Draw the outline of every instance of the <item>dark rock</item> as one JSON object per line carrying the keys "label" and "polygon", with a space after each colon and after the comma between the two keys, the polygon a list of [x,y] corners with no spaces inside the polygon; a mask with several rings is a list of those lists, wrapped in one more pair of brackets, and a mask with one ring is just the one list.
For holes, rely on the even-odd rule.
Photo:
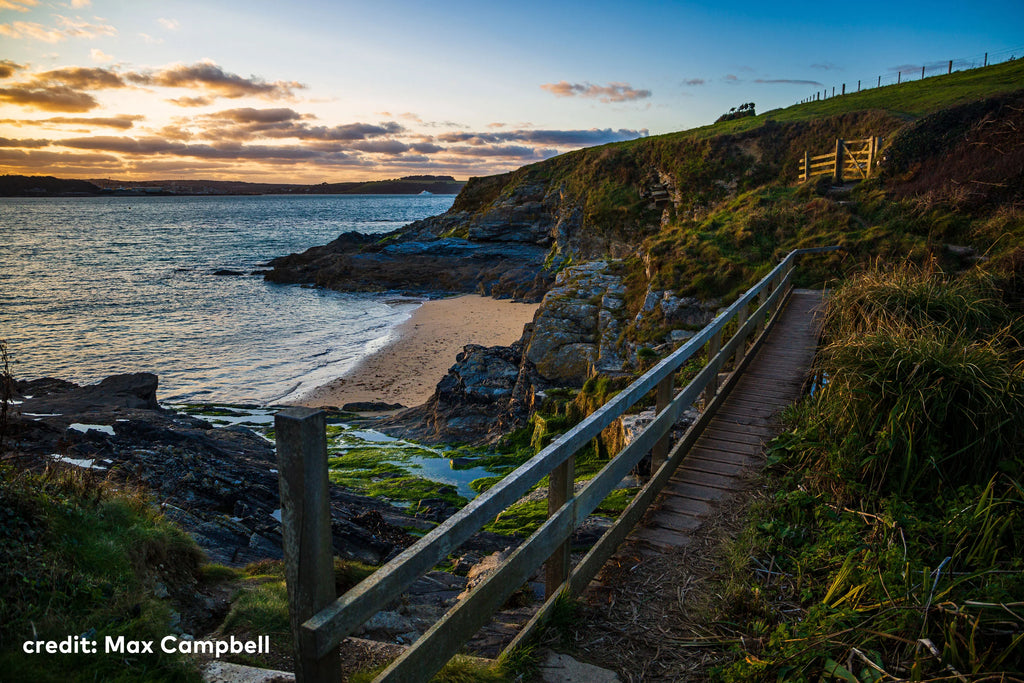
{"label": "dark rock", "polygon": [[220,269],[213,272],[213,275],[218,276],[241,276],[245,274],[243,272],[227,269]]}
{"label": "dark rock", "polygon": [[349,402],[340,407],[341,412],[383,412],[402,409],[406,407],[399,403],[373,402]]}

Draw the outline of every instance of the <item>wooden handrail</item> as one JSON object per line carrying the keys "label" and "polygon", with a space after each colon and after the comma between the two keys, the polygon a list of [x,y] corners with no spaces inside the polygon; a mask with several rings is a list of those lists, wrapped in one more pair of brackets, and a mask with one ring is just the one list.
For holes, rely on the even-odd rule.
{"label": "wooden handrail", "polygon": [[[504,509],[514,503],[554,469],[570,463],[575,453],[655,388],[670,386],[676,372],[709,341],[715,346],[705,367],[659,411],[654,421],[610,461],[576,496],[571,496],[571,481],[546,522],[488,577],[455,606],[380,675],[378,681],[425,680],[442,667],[532,573],[562,547],[574,531],[648,451],[665,438],[682,412],[707,390],[706,403],[715,401],[718,373],[728,360],[742,361],[747,338],[763,330],[769,316],[779,308],[798,255],[839,250],[838,246],[793,250],[778,265],[698,333],[582,421],[381,568],[302,623],[297,639],[297,659],[315,661],[331,656],[340,641],[393,600]],[[655,463],[650,484],[665,479],[677,463],[671,455],[664,464]],[[580,564],[570,576],[567,565],[554,583],[559,587],[571,579],[578,585],[583,581]],[[726,344],[721,344],[722,330],[735,317],[738,321],[737,329]],[[286,563],[303,555],[302,550],[285,546]],[[283,463],[290,444],[278,440],[279,460]],[[609,552],[608,543],[598,542],[598,554]],[[595,571],[601,565],[591,558],[586,567]],[[282,497],[282,507],[302,504]],[[642,496],[649,496],[646,486],[626,511]],[[757,309],[751,314],[748,309],[756,297]],[[587,557],[597,557],[593,548]],[[330,546],[319,551],[330,554]]]}

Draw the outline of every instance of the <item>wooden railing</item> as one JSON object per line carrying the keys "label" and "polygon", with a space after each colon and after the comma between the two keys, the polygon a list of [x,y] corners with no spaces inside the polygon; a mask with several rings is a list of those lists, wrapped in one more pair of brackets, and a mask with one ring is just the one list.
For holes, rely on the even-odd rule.
{"label": "wooden railing", "polygon": [[[547,617],[561,592],[579,595],[634,526],[668,480],[762,338],[785,298],[798,255],[837,250],[839,246],[796,250],[692,338],[554,442],[341,597],[329,596],[333,585],[324,412],[305,408],[289,408],[276,415],[284,548],[291,620],[296,647],[296,675],[299,681],[337,681],[341,677],[337,645],[364,622],[397,598],[413,583],[549,474],[549,516],[545,523],[484,580],[379,675],[377,681],[427,681],[486,623],[516,589],[546,561],[546,602],[507,649],[515,648]],[[622,450],[574,496],[574,454],[653,390],[658,413],[652,423]],[[569,537],[630,472],[647,452],[652,452],[652,476],[611,527],[570,572]],[[704,408],[700,418],[670,450],[670,429],[684,411],[703,396]],[[706,345],[709,361],[679,393],[672,388],[675,374]],[[729,363],[734,371],[720,387],[719,374]],[[735,320],[735,330],[723,344],[723,330]]]}
{"label": "wooden railing", "polygon": [[811,156],[807,150],[800,164],[800,180],[804,181],[811,177],[823,175],[833,175],[836,183],[842,183],[846,179],[866,179],[870,176],[874,167],[880,141],[877,136],[858,140],[847,140],[837,139],[834,151],[826,154]]}

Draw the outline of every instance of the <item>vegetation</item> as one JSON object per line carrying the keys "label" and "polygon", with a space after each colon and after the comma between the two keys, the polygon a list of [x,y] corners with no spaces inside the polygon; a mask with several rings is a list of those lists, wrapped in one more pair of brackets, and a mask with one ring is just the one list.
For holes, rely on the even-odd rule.
{"label": "vegetation", "polygon": [[[159,581],[174,595],[178,586],[191,586],[199,579],[200,551],[186,533],[162,518],[142,492],[118,491],[85,475],[48,471],[40,475],[17,473],[5,466],[0,471],[0,581],[0,669],[9,680],[42,681],[199,681],[195,667],[175,654],[165,654],[156,646],[154,654],[107,654],[102,650],[105,637],[158,641],[174,631],[172,620],[174,613],[169,600],[156,597],[154,587]],[[100,644],[97,654],[23,655],[22,643],[27,640],[63,640],[80,636]]]}
{"label": "vegetation", "polygon": [[790,429],[774,442],[770,486],[775,493],[754,512],[746,546],[753,554],[753,564],[740,567],[726,592],[728,600],[720,621],[745,635],[736,646],[737,659],[716,671],[720,680],[816,680],[877,681],[896,677],[913,680],[972,680],[1020,672],[1024,656],[1024,412],[1024,353],[1018,336],[1020,295],[1005,286],[1019,280],[1020,273],[971,271],[954,278],[933,269],[906,267],[870,270],[838,288],[829,304],[825,342],[817,366],[828,382],[789,414]]}

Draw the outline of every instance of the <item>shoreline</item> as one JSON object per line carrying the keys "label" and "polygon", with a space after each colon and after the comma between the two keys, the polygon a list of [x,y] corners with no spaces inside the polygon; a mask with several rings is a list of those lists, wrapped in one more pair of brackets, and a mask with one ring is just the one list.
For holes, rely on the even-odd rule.
{"label": "shoreline", "polygon": [[346,404],[356,402],[399,403],[408,408],[423,404],[433,393],[437,384],[456,361],[457,354],[469,343],[484,346],[509,345],[520,339],[525,324],[532,321],[539,304],[515,303],[474,294],[426,301],[412,312],[411,317],[397,326],[392,333],[393,337],[385,346],[365,357],[343,375],[313,389],[285,404],[318,408],[327,406],[340,408]]}

